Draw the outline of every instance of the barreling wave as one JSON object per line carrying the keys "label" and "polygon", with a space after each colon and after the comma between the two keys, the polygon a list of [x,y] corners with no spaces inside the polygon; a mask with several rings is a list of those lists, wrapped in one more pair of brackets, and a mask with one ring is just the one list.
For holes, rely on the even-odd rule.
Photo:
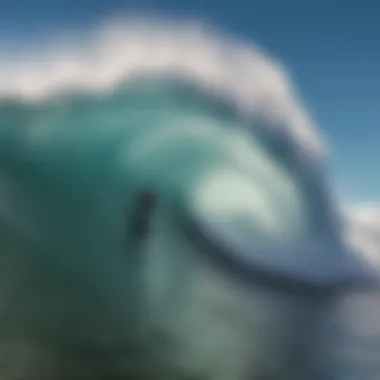
{"label": "barreling wave", "polygon": [[[345,244],[341,236],[341,222],[325,170],[325,156],[323,145],[284,68],[255,47],[242,43],[197,23],[151,20],[127,22],[109,23],[99,29],[56,44],[20,55],[16,64],[0,56],[0,220],[3,232],[11,225],[23,236],[38,237],[49,254],[33,265],[34,257],[27,260],[32,269],[22,273],[31,276],[30,285],[38,274],[48,274],[51,288],[63,292],[59,275],[77,285],[81,292],[71,291],[65,310],[48,306],[39,289],[28,288],[33,307],[22,313],[20,303],[11,304],[19,319],[9,319],[11,325],[33,330],[33,337],[50,335],[99,340],[112,346],[125,338],[125,316],[130,312],[125,281],[124,243],[125,197],[132,203],[132,193],[127,192],[140,169],[156,185],[171,176],[157,191],[164,200],[174,185],[189,188],[185,206],[192,208],[194,219],[209,228],[209,240],[230,240],[231,250],[246,266],[256,264],[319,284],[355,273],[354,268],[345,265]],[[253,291],[225,280],[224,275],[193,259],[195,248],[178,231],[181,219],[177,217],[163,235],[154,234],[147,253],[150,275],[145,278],[144,291],[151,292],[153,329],[157,353],[182,370],[183,377],[194,373],[202,379],[246,379],[276,371],[275,358],[281,367],[289,332],[301,307],[301,301]],[[66,312],[71,317],[83,316],[72,331],[56,329]],[[37,311],[45,308],[53,323],[46,326]],[[55,252],[57,240],[66,235],[73,238]],[[8,264],[17,269],[25,258]],[[227,218],[227,224],[217,224],[219,216]],[[262,347],[263,331],[270,333]],[[180,170],[171,163],[177,159],[180,163]],[[163,272],[165,285],[158,282]],[[232,353],[229,340],[236,342]],[[7,287],[9,278],[0,278]],[[50,297],[57,294],[46,288]],[[190,183],[193,172],[196,184]]]}
{"label": "barreling wave", "polygon": [[[332,234],[337,232],[335,202],[331,197],[328,180],[325,175],[325,162],[323,145],[286,72],[280,64],[260,51],[257,47],[239,42],[199,23],[149,19],[106,23],[100,28],[24,54],[19,54],[17,64],[0,57],[0,118],[8,122],[2,123],[1,140],[3,154],[11,145],[12,138],[35,143],[45,133],[61,136],[73,127],[60,125],[55,122],[77,101],[96,98],[112,99],[112,94],[125,92],[127,97],[142,91],[145,82],[151,91],[154,80],[161,94],[186,93],[197,99],[198,104],[224,116],[228,111],[237,120],[269,141],[276,155],[283,158],[283,162],[303,180],[306,193],[312,194],[313,202],[309,204],[315,214],[321,214],[319,224],[330,228]],[[108,125],[90,132],[100,136],[107,132]],[[16,128],[30,118],[37,120],[26,128]],[[81,126],[75,125],[76,133],[87,131]],[[19,133],[24,134],[24,138],[14,136]]]}

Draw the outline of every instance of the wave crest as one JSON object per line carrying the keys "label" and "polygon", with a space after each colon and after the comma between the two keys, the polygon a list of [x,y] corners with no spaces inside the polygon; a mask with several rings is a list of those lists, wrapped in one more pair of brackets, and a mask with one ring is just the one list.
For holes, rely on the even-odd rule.
{"label": "wave crest", "polygon": [[323,148],[306,112],[289,80],[287,73],[278,62],[267,56],[256,47],[237,42],[225,34],[197,22],[153,19],[130,20],[125,19],[105,23],[91,31],[64,38],[59,42],[20,55],[16,64],[0,54],[0,98],[14,97],[34,102],[72,92],[82,92],[99,93],[112,90],[126,80],[140,76],[151,75],[172,75],[189,80],[203,89],[226,98],[245,114],[260,115],[272,124],[286,126],[301,147],[306,147],[307,153],[321,158]]}

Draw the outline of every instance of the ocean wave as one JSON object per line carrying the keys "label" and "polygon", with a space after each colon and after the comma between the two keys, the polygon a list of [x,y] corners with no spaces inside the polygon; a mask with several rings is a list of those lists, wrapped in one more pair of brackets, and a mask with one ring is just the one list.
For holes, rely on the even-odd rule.
{"label": "ocean wave", "polygon": [[[158,83],[158,91],[174,92],[168,88],[171,79],[178,84],[183,81],[182,93],[192,88],[198,98],[203,93],[203,105],[219,105],[216,111],[232,109],[237,120],[244,120],[244,125],[269,139],[285,163],[300,177],[306,192],[315,200],[309,203],[316,215],[320,213],[325,224],[335,231],[335,205],[331,197],[328,180],[324,172],[325,165],[323,145],[284,68],[277,62],[263,53],[257,47],[242,43],[235,39],[199,23],[149,19],[136,21],[126,20],[106,23],[99,28],[49,46],[20,55],[17,64],[6,62],[0,58],[0,94],[3,99],[3,119],[9,118],[11,124],[21,123],[29,118],[35,122],[25,123],[31,128],[22,128],[23,138],[29,139],[26,143],[43,139],[43,133],[62,137],[65,132],[54,128],[54,122],[75,111],[73,106],[78,96],[87,96],[87,100],[111,97],[123,87],[131,90],[133,81],[142,90],[141,78],[162,78]],[[10,139],[19,129],[5,125],[1,131],[3,144],[9,146]],[[93,129],[91,133],[102,137],[108,128],[100,126],[97,130]],[[151,91],[153,80],[147,79],[148,85]],[[65,129],[68,134],[71,127],[66,125]],[[76,134],[83,129],[77,125]]]}
{"label": "ocean wave", "polygon": [[[14,230],[32,246],[43,247],[38,268],[32,265],[34,256],[23,255],[28,249],[3,266],[30,276],[23,289],[28,291],[34,308],[26,309],[6,293],[5,298],[18,317],[10,325],[23,328],[34,336],[62,338],[60,318],[82,316],[73,331],[65,331],[67,339],[91,339],[116,345],[125,338],[125,318],[131,311],[131,290],[126,288],[126,278],[135,278],[133,271],[125,273],[125,221],[138,185],[153,185],[165,203],[175,187],[188,217],[202,227],[208,239],[228,247],[246,267],[259,263],[267,270],[274,270],[304,280],[312,280],[313,286],[337,281],[356,272],[344,261],[349,261],[341,216],[325,169],[326,161],[324,145],[283,66],[257,48],[198,23],[168,20],[122,21],[107,23],[95,30],[20,54],[15,64],[0,54],[0,196],[1,244],[15,244],[7,230]],[[205,371],[208,379],[245,379],[239,371],[251,365],[252,357],[258,358],[256,371],[277,371],[270,362],[281,357],[285,336],[294,322],[301,301],[259,290],[251,291],[200,261],[192,242],[181,234],[181,217],[168,207],[178,219],[176,224],[164,217],[149,241],[148,269],[143,289],[152,298],[146,303],[156,318],[150,327],[158,326],[171,340],[169,347],[157,347],[184,371]],[[69,279],[82,291],[65,295],[66,309],[50,307],[45,301],[62,289],[60,279]],[[42,274],[50,275],[46,293],[29,285]],[[49,329],[36,310],[46,310],[53,323]],[[234,356],[227,342],[232,339],[241,357]],[[9,289],[10,277],[1,276],[2,288]],[[147,295],[134,283],[136,294]],[[23,262],[29,263],[32,269],[24,270]],[[182,305],[179,311],[174,306],[177,301]],[[219,369],[212,368],[215,363],[222,363]],[[272,334],[263,338],[262,331]]]}

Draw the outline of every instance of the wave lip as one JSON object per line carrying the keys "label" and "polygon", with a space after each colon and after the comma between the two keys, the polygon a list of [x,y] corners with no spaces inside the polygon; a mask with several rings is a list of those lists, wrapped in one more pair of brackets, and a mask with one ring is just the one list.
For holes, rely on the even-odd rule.
{"label": "wave lip", "polygon": [[234,39],[197,22],[153,19],[135,21],[127,20],[107,22],[91,31],[68,38],[64,38],[54,44],[19,54],[16,61],[8,59],[0,54],[0,98],[16,97],[29,101],[38,101],[70,92],[84,92],[97,93],[111,90],[124,81],[135,77],[155,74],[162,75],[167,74],[185,78],[218,96],[226,97],[245,113],[260,115],[278,125],[286,126],[297,141],[308,150],[308,154],[319,155],[323,150],[322,145],[313,128],[307,113],[297,97],[286,72],[279,63],[267,56],[256,47],[235,42]]}

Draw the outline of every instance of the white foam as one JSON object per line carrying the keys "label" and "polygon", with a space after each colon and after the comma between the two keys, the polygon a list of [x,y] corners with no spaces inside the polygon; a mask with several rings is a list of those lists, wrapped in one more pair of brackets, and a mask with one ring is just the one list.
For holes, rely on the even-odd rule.
{"label": "white foam", "polygon": [[367,261],[372,265],[380,270],[380,205],[369,204],[365,205],[359,205],[351,207],[347,210],[347,238],[350,243],[357,251],[363,259]]}
{"label": "white foam", "polygon": [[317,161],[323,156],[321,143],[315,132],[308,116],[289,81],[288,75],[280,64],[260,51],[257,47],[238,42],[222,33],[218,33],[198,22],[153,19],[139,20],[122,19],[106,22],[90,31],[84,31],[73,36],[60,39],[49,45],[35,47],[18,55],[17,60],[10,61],[6,55],[0,53],[0,98],[18,97],[28,101],[37,102],[72,91],[99,93],[112,90],[122,82],[140,75],[175,75],[189,80],[203,89],[227,98],[244,113],[260,115],[271,124],[281,125],[307,154],[315,157]]}

